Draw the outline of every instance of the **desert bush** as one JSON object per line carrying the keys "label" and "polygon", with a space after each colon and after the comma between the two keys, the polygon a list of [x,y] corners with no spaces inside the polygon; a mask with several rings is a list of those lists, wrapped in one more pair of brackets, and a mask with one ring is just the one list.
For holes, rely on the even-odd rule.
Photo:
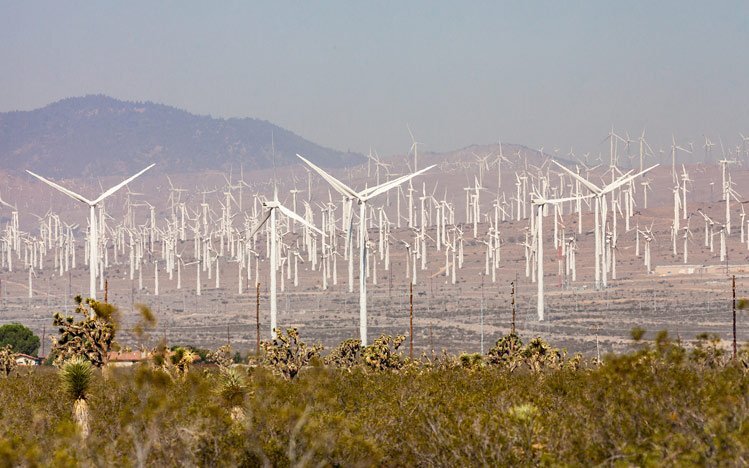
{"label": "desert bush", "polygon": [[717,334],[701,333],[696,336],[696,339],[689,355],[690,360],[702,367],[715,368],[723,364],[725,360],[725,351],[721,346],[721,339]]}

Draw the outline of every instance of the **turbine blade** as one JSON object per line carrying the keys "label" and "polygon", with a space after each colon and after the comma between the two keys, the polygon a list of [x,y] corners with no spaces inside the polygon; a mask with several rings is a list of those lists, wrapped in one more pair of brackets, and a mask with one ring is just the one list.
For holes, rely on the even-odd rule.
{"label": "turbine blade", "polygon": [[323,236],[325,236],[324,232],[319,229],[291,210],[279,204],[277,208],[281,210],[281,212],[287,216],[317,232]]}
{"label": "turbine blade", "polygon": [[601,192],[600,188],[591,182],[577,174],[561,164],[554,160],[551,161],[579,181],[587,188],[591,191],[595,193]]}
{"label": "turbine blade", "polygon": [[633,175],[628,175],[632,172],[630,171],[621,178],[612,183],[607,186],[602,190],[601,194],[607,193],[627,183],[641,175],[645,174],[659,165],[660,164],[656,164],[640,172]]}
{"label": "turbine blade", "polygon": [[93,203],[97,204],[120,189],[139,176],[154,166],[156,165],[154,163],[127,179],[111,188],[100,195]]}
{"label": "turbine blade", "polygon": [[297,156],[314,170],[324,179],[337,191],[343,195],[352,198],[358,198],[358,194],[353,190],[326,172],[303,157],[297,153]]}
{"label": "turbine blade", "polygon": [[270,217],[271,213],[271,209],[268,209],[265,214],[261,220],[253,229],[249,237],[250,238],[254,237],[254,236],[257,232],[266,222]]}
{"label": "turbine blade", "polygon": [[74,199],[90,205],[95,203],[82,196],[45,178],[34,173],[26,169],[26,172],[45,183],[63,193]]}
{"label": "turbine blade", "polygon": [[373,189],[362,192],[362,194],[366,193],[366,195],[360,195],[366,201],[399,185],[435,167],[435,165],[431,165],[410,175],[404,176],[394,181],[387,182],[378,186]]}

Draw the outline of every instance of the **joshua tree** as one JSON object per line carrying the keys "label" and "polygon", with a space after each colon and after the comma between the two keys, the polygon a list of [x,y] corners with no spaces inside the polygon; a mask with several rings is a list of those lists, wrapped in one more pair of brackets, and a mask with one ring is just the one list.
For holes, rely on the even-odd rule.
{"label": "joshua tree", "polygon": [[189,348],[185,347],[176,347],[171,350],[167,347],[165,343],[162,342],[150,351],[150,356],[152,364],[155,368],[165,372],[172,376],[183,377],[188,373],[192,363],[198,359],[199,355]]}
{"label": "joshua tree", "polygon": [[11,345],[6,345],[0,349],[0,372],[7,378],[13,370],[17,367],[16,356]]}
{"label": "joshua tree", "polygon": [[115,333],[118,322],[118,311],[114,306],[88,298],[84,300],[78,295],[75,300],[77,304],[76,312],[83,316],[79,322],[72,316],[65,316],[58,312],[54,315],[53,324],[59,327],[60,336],[53,343],[52,351],[55,356],[55,364],[61,366],[68,360],[75,357],[81,357],[97,367],[102,367],[107,361],[107,356],[114,343]]}
{"label": "joshua tree", "polygon": [[89,417],[89,411],[86,399],[93,375],[93,367],[91,363],[83,358],[79,356],[66,361],[62,366],[60,374],[63,389],[66,395],[74,401],[73,408],[73,416],[74,420],[78,426],[83,439],[87,438],[90,432]]}
{"label": "joshua tree", "polygon": [[359,339],[347,339],[341,343],[328,354],[324,360],[325,364],[341,368],[349,369],[361,363],[364,348]]}
{"label": "joshua tree", "polygon": [[366,347],[363,354],[364,362],[371,368],[375,370],[397,370],[402,368],[407,363],[402,353],[398,351],[399,347],[406,340],[404,335],[394,337],[387,335],[382,335],[373,342],[372,345]]}
{"label": "joshua tree", "polygon": [[488,360],[490,364],[498,365],[512,371],[516,369],[521,364],[522,360],[521,352],[523,345],[522,341],[515,332],[509,334],[498,339],[494,346],[488,351]]}
{"label": "joshua tree", "polygon": [[177,373],[180,377],[184,377],[189,371],[189,369],[193,362],[197,360],[199,356],[190,349],[182,347],[177,347],[172,352],[169,358]]}
{"label": "joshua tree", "polygon": [[264,361],[272,367],[286,379],[291,380],[296,376],[302,367],[309,364],[313,359],[318,357],[323,348],[322,345],[314,345],[310,347],[299,338],[299,334],[296,328],[289,328],[284,336],[282,329],[278,328],[275,330],[276,338],[269,342],[267,341],[261,342],[261,346],[264,352]]}
{"label": "joshua tree", "polygon": [[209,353],[206,360],[207,362],[217,364],[221,370],[227,369],[231,366],[234,361],[232,355],[232,348],[230,344],[227,344],[220,347],[214,352]]}

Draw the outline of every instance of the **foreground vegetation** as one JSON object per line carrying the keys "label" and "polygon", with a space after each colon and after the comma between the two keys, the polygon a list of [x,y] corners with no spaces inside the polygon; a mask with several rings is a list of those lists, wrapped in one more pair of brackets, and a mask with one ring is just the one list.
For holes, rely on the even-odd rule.
{"label": "foreground vegetation", "polygon": [[533,370],[527,366],[511,370],[491,363],[465,366],[467,360],[443,358],[404,366],[398,370],[377,371],[364,364],[342,369],[316,361],[290,380],[270,367],[195,368],[183,375],[148,363],[133,368],[95,371],[85,397],[88,403],[87,438],[82,434],[71,410],[71,391],[62,385],[63,376],[51,367],[20,370],[0,382],[0,464],[174,465],[178,464],[297,465],[455,465],[537,463],[707,464],[746,463],[749,452],[749,379],[742,364],[717,364],[709,353],[688,352],[662,335],[658,342],[626,355],[607,358],[601,365]]}
{"label": "foreground vegetation", "polygon": [[[13,368],[0,383],[0,465],[57,465],[137,466],[194,465],[287,466],[324,465],[361,466],[568,464],[679,464],[746,464],[749,460],[749,352],[742,351],[735,360],[726,355],[717,337],[703,335],[687,346],[660,332],[653,341],[642,341],[643,330],[633,330],[632,352],[591,362],[553,348],[538,337],[524,344],[516,334],[501,337],[487,355],[432,355],[410,360],[401,349],[403,337],[382,336],[366,348],[357,340],[348,340],[329,352],[303,342],[296,330],[278,331],[278,339],[263,344],[263,354],[242,365],[232,364],[232,350],[226,346],[207,356],[206,364],[195,364],[197,356],[186,348],[168,349],[162,342],[151,349],[150,359],[131,368],[107,367],[104,350],[113,343],[116,313],[110,306],[80,301],[80,309],[95,311],[89,319],[54,317],[61,334],[56,344],[56,367]],[[152,318],[145,308],[141,339]]]}

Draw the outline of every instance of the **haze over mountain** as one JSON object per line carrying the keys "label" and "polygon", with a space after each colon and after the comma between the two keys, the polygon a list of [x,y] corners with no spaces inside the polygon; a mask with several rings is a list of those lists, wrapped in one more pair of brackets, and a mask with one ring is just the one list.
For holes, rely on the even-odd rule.
{"label": "haze over mountain", "polygon": [[208,169],[227,170],[231,168],[259,169],[272,167],[274,145],[276,165],[281,166],[298,163],[295,153],[303,154],[323,166],[346,166],[364,161],[364,157],[356,153],[338,151],[320,146],[269,122],[251,118],[220,119],[195,115],[183,110],[150,102],[128,102],[101,95],[90,95],[83,97],[67,98],[35,110],[0,113],[0,168],[12,170],[27,169],[56,177],[72,177],[98,175],[121,175],[138,170],[155,161],[159,172],[189,172]]}

